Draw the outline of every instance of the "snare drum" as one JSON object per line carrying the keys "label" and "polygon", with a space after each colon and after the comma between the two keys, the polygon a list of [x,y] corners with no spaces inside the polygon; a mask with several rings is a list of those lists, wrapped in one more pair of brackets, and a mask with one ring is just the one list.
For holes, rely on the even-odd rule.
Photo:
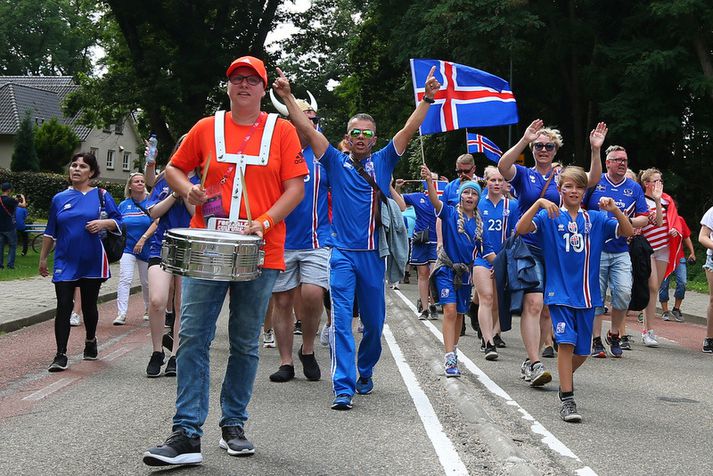
{"label": "snare drum", "polygon": [[249,281],[259,277],[264,258],[264,252],[261,248],[264,240],[254,235],[246,235],[202,229],[186,228],[177,228],[166,231],[161,251],[161,267],[168,272],[195,278],[219,281]]}

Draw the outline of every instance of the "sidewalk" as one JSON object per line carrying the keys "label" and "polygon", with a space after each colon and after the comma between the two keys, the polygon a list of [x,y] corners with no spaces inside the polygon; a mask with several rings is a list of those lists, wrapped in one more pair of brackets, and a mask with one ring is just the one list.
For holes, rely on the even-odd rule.
{"label": "sidewalk", "polygon": [[[0,282],[0,308],[2,312],[0,316],[0,332],[10,332],[31,325],[54,318],[56,307],[55,289],[50,277],[45,278],[38,276],[34,278]],[[99,302],[104,302],[115,299],[118,284],[119,268],[119,263],[110,265],[111,273],[111,278],[102,284],[99,296]],[[131,290],[132,294],[140,289],[139,273],[135,271]]]}

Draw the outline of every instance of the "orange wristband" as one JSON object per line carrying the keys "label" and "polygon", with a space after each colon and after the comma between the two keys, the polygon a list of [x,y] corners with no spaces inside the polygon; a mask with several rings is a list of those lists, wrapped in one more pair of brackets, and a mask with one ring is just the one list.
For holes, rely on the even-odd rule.
{"label": "orange wristband", "polygon": [[267,234],[270,230],[271,231],[274,225],[274,221],[272,217],[271,217],[266,213],[257,218],[256,221],[262,226],[263,230],[263,236]]}

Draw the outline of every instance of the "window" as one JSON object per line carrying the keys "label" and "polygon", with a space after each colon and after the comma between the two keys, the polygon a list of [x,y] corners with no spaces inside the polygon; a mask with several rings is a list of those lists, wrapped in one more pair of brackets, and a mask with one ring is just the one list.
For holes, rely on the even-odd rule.
{"label": "window", "polygon": [[119,135],[123,134],[123,119],[118,119],[114,126],[114,132]]}
{"label": "window", "polygon": [[114,155],[115,151],[113,150],[108,150],[107,152],[106,167],[107,169],[112,170],[114,169]]}
{"label": "window", "polygon": [[131,153],[129,152],[124,152],[123,156],[122,167],[123,171],[128,171],[130,170],[131,160]]}

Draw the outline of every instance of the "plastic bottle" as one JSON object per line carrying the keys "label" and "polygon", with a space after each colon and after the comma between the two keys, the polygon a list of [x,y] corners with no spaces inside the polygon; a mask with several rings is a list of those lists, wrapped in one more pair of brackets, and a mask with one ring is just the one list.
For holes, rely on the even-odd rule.
{"label": "plastic bottle", "polygon": [[[106,211],[102,209],[100,212],[100,219],[104,220],[108,218],[108,215]],[[98,232],[99,237],[103,240],[106,236],[107,232],[104,228]]]}
{"label": "plastic bottle", "polygon": [[157,138],[155,133],[151,133],[148,142],[148,148],[146,154],[146,163],[149,164],[156,162],[157,152]]}

